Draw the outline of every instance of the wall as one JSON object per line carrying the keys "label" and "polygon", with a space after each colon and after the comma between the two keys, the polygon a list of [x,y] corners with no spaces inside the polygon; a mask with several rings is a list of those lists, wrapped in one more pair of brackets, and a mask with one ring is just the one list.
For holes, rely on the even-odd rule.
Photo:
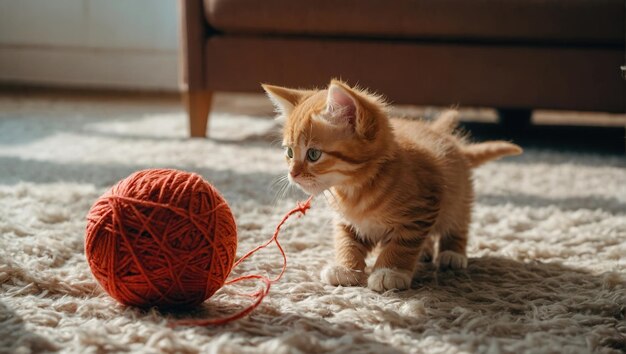
{"label": "wall", "polygon": [[177,90],[178,38],[178,15],[176,1],[172,0],[0,0],[0,81],[60,86],[163,90]]}

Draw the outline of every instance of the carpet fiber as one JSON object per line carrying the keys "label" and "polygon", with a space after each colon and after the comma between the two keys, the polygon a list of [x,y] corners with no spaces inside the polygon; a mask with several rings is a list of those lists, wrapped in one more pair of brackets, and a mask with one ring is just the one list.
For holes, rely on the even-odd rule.
{"label": "carpet fiber", "polygon": [[[234,296],[237,291],[252,289],[255,285],[225,288],[192,312],[145,311],[119,305],[101,290],[91,275],[83,253],[85,216],[92,203],[106,188],[140,168],[171,167],[200,173],[223,193],[233,209],[239,229],[239,256],[268,238],[284,213],[305,197],[295,192],[279,199],[272,183],[285,172],[281,149],[271,141],[276,128],[265,105],[257,109],[244,100],[213,112],[210,140],[187,140],[184,114],[176,102],[12,97],[0,97],[0,353],[19,353],[54,351],[85,353],[121,352],[222,353],[459,353],[463,352],[550,353],[623,352],[626,348],[626,167],[624,156],[602,156],[529,149],[523,156],[488,164],[475,171],[477,196],[469,246],[469,265],[466,271],[438,272],[428,266],[414,282],[412,290],[379,294],[366,289],[333,287],[320,283],[319,270],[332,259],[331,214],[323,198],[317,198],[306,217],[289,221],[281,236],[289,261],[287,273],[257,310],[237,323],[215,328],[168,328],[168,320],[176,318],[206,318],[226,315],[245,306],[249,299]],[[249,272],[276,275],[281,263],[278,251],[270,247],[235,269],[233,276]]]}

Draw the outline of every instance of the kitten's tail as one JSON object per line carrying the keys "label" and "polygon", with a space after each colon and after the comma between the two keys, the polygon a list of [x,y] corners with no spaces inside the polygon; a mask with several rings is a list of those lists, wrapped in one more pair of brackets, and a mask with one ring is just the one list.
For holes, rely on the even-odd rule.
{"label": "kitten's tail", "polygon": [[459,112],[456,110],[451,109],[444,112],[438,116],[435,120],[430,123],[430,128],[440,133],[452,133],[456,128],[458,126]]}
{"label": "kitten's tail", "polygon": [[470,167],[477,167],[489,161],[498,159],[502,157],[509,156],[519,155],[523,152],[522,148],[517,145],[503,141],[489,141],[485,142],[463,146],[462,150],[469,163]]}
{"label": "kitten's tail", "polygon": [[[489,161],[501,158],[506,156],[519,155],[523,152],[522,148],[517,145],[503,141],[489,141],[487,142],[464,145],[462,151],[469,163],[470,167],[477,167]],[[453,134],[459,123],[459,111],[451,109],[444,112],[430,123],[430,128],[435,131],[441,133]],[[466,140],[463,135],[458,135],[462,145]]]}

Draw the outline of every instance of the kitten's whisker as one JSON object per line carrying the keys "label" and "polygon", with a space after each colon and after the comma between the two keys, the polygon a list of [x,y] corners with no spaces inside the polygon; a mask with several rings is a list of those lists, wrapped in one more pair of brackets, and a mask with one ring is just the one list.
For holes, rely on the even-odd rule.
{"label": "kitten's whisker", "polygon": [[281,187],[282,182],[283,181],[279,179],[275,179],[269,186],[270,190],[274,190]]}
{"label": "kitten's whisker", "polygon": [[330,206],[330,203],[326,194],[327,190],[323,190],[325,191],[322,191],[322,194],[328,205],[329,204]]}
{"label": "kitten's whisker", "polygon": [[272,203],[274,207],[276,207],[279,201],[283,199],[285,195],[286,191],[289,187],[290,183],[287,176],[280,176],[274,183],[272,188],[276,191]]}
{"label": "kitten's whisker", "polygon": [[[329,194],[330,194],[333,199],[334,202],[334,206],[338,206],[340,205],[335,195],[332,191],[333,190],[328,189]],[[336,208],[337,209],[339,210],[340,209]]]}
{"label": "kitten's whisker", "polygon": [[283,143],[283,138],[281,133],[279,131],[274,137],[270,144],[271,144],[272,147],[281,147]]}
{"label": "kitten's whisker", "polygon": [[[323,193],[324,197],[328,205],[328,206],[333,207],[336,205],[336,200],[329,189],[327,189],[323,191]],[[329,194],[333,199],[333,201],[332,202],[329,198]]]}
{"label": "kitten's whisker", "polygon": [[282,186],[284,183],[284,179],[283,179],[280,177],[278,177],[272,182],[270,186],[270,190],[273,192],[276,191],[276,192],[280,190],[283,186]]}
{"label": "kitten's whisker", "polygon": [[292,183],[291,183],[287,180],[281,192],[280,198],[281,200],[285,198],[291,191],[291,190],[293,187]]}
{"label": "kitten's whisker", "polygon": [[277,184],[281,182],[283,182],[288,179],[288,176],[286,175],[282,175],[277,177],[276,178],[272,184]]}

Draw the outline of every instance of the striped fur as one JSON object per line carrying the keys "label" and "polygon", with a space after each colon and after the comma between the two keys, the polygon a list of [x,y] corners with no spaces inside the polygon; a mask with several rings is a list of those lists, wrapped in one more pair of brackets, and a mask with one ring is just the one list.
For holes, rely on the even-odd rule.
{"label": "striped fur", "polygon": [[[362,285],[365,281],[365,258],[377,245],[381,250],[367,281],[369,287],[378,291],[408,288],[419,259],[436,261],[442,267],[458,268],[466,265],[466,247],[473,195],[470,167],[506,155],[521,153],[521,148],[509,143],[497,142],[471,145],[455,132],[458,113],[450,110],[433,122],[407,120],[388,117],[385,104],[380,97],[333,79],[328,89],[315,91],[287,89],[264,85],[265,90],[276,104],[280,114],[286,118],[283,128],[283,145],[293,150],[293,158],[285,157],[290,173],[288,179],[309,194],[331,193],[329,200],[338,215],[337,231],[335,235],[336,262],[322,272],[323,281],[337,285]],[[321,158],[314,162],[306,159],[308,148],[322,151]],[[432,246],[438,239],[438,248]]]}

